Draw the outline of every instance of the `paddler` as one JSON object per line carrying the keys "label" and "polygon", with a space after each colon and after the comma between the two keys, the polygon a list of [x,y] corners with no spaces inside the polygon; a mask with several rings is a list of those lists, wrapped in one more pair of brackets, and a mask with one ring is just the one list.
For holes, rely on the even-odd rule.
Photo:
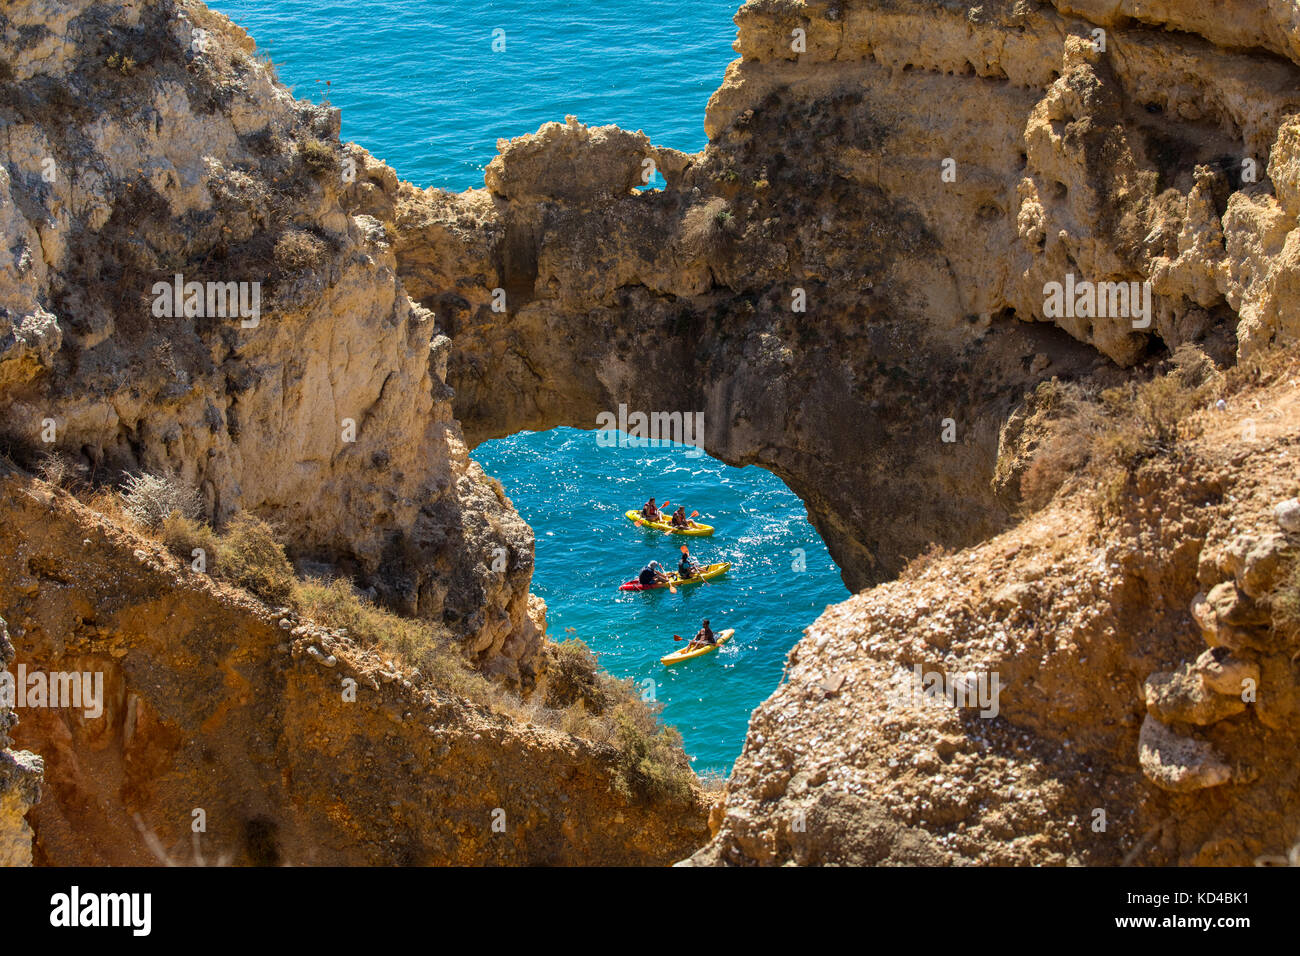
{"label": "paddler", "polygon": [[688,528],[694,526],[696,522],[687,517],[685,511],[684,506],[679,506],[676,511],[672,514],[671,521],[672,526],[676,528]]}
{"label": "paddler", "polygon": [[682,556],[678,568],[678,575],[681,580],[686,580],[695,577],[700,569],[691,557],[687,545],[681,547]]}
{"label": "paddler", "polygon": [[658,584],[670,584],[670,579],[657,560],[651,560],[647,566],[640,571],[638,578],[639,584],[644,588],[648,588]]}
{"label": "paddler", "polygon": [[703,619],[701,628],[687,646],[687,650],[695,649],[703,646],[714,645],[717,643],[716,637],[710,627],[710,623],[708,619]]}
{"label": "paddler", "polygon": [[651,497],[641,510],[641,516],[647,520],[657,522],[661,520],[661,514],[656,504],[655,498]]}

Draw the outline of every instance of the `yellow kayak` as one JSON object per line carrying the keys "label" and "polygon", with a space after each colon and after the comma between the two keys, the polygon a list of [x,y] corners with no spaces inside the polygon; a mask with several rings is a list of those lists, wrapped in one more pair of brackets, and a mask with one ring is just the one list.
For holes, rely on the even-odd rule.
{"label": "yellow kayak", "polygon": [[[724,574],[732,567],[727,561],[704,566],[699,573],[692,577],[682,580],[676,572],[668,573],[669,580],[672,585],[678,587],[716,578]],[[642,586],[636,578],[621,585],[619,589],[623,591],[640,591],[667,588],[670,583],[660,583],[647,586]]]}
{"label": "yellow kayak", "polygon": [[698,536],[707,536],[713,534],[714,527],[696,521],[693,526],[683,529],[673,527],[669,521],[652,522],[642,517],[639,510],[630,510],[625,513],[625,517],[642,527],[662,531],[667,533]]}
{"label": "yellow kayak", "polygon": [[717,644],[709,645],[692,649],[684,649],[665,656],[661,658],[661,664],[670,665],[706,655],[715,651],[722,645],[728,642],[734,636],[734,629],[727,629],[720,632],[716,635]]}

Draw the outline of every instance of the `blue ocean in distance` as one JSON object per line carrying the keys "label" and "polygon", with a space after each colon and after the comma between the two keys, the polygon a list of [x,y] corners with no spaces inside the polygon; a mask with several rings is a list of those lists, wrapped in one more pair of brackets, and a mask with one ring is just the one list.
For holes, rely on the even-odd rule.
{"label": "blue ocean in distance", "polygon": [[[215,0],[209,4],[244,27],[276,64],[280,78],[299,97],[328,102],[342,110],[342,138],[364,146],[413,184],[456,191],[483,186],[483,169],[496,153],[496,140],[535,132],[544,123],[574,115],[586,125],[614,124],[645,132],[655,144],[694,152],[706,145],[703,123],[706,102],[721,83],[737,31],[732,20],[741,0],[459,0],[452,2],[413,0]],[[494,52],[493,39],[504,40],[504,51]]]}
{"label": "blue ocean in distance", "polygon": [[[800,502],[775,475],[756,467],[736,469],[682,447],[644,449],[599,447],[592,431],[558,429],[487,442],[474,451],[474,457],[498,480],[536,533],[535,591],[547,601],[553,638],[582,637],[615,676],[654,680],[665,721],[678,726],[697,771],[728,772],[743,744],[750,713],[777,687],[787,652],[819,613],[848,594]],[[280,78],[300,97],[342,108],[342,138],[360,143],[414,184],[456,191],[483,186],[483,169],[496,153],[496,140],[525,134],[571,113],[590,126],[610,123],[647,133],[655,144],[692,152],[704,147],[703,112],[734,54],[736,0],[586,0],[574,4],[545,0],[371,0],[215,0],[210,5],[242,24],[277,65]],[[623,593],[616,589],[652,558],[672,567],[684,540],[702,562],[729,560],[736,568],[724,579],[669,592]],[[686,538],[639,531],[621,515],[653,495],[684,503],[719,529],[712,538]],[[706,615],[716,629],[737,628],[736,642],[705,658],[667,669],[658,659],[676,647],[672,634],[692,635]],[[504,30],[505,51],[492,51],[495,30]]]}

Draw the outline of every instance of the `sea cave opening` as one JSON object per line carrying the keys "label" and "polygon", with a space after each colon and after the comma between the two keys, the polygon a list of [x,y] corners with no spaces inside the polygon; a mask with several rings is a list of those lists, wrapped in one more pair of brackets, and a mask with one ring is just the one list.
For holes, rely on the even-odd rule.
{"label": "sea cave opening", "polygon": [[[787,653],[826,606],[849,597],[836,566],[798,498],[777,475],[759,466],[733,467],[687,444],[600,439],[609,432],[558,427],[481,442],[471,454],[487,472],[501,482],[514,505],[537,536],[532,590],[548,603],[548,629],[552,640],[582,639],[612,676],[631,679],[662,708],[661,719],[679,730],[697,774],[727,775],[744,742],[751,713],[781,682]],[[683,544],[700,565],[729,561],[731,568],[720,577],[670,590],[620,591],[651,559],[674,570]],[[715,528],[711,535],[680,535],[639,528],[624,515],[651,497],[684,507]],[[735,627],[735,639],[706,657],[667,667],[659,659],[684,645],[673,634],[689,639],[706,617],[715,631]]]}

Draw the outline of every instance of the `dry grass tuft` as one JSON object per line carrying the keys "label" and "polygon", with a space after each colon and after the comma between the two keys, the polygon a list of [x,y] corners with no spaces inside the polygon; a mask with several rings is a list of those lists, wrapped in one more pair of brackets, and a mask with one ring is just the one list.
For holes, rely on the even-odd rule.
{"label": "dry grass tuft", "polygon": [[1047,432],[1020,482],[1021,502],[1028,511],[1044,507],[1060,489],[1085,482],[1094,487],[1093,510],[1101,521],[1119,511],[1132,474],[1147,460],[1181,454],[1184,444],[1200,433],[1200,423],[1194,413],[1209,406],[1224,387],[1224,376],[1200,350],[1183,346],[1171,359],[1171,370],[1145,381],[1133,381],[1094,393],[1075,385],[1056,382],[1044,383],[1034,395],[1035,413],[1047,418]]}
{"label": "dry grass tuft", "polygon": [[325,262],[328,248],[320,238],[307,231],[298,229],[290,229],[281,235],[274,246],[273,257],[277,265],[289,272],[315,269]]}
{"label": "dry grass tuft", "polygon": [[217,542],[216,573],[223,579],[267,601],[283,605],[294,593],[296,581],[293,567],[269,524],[251,515],[242,513],[235,516]]}

